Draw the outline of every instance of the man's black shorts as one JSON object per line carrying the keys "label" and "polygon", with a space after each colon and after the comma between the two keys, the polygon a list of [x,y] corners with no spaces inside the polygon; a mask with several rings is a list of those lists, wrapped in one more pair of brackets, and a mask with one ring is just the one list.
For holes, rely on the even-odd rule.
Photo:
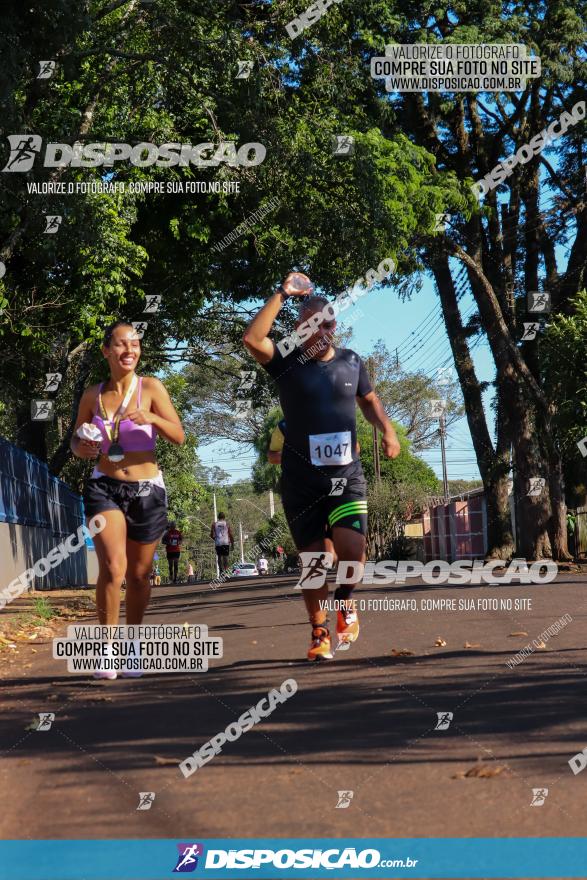
{"label": "man's black shorts", "polygon": [[160,539],[167,527],[167,497],[165,488],[148,481],[123,481],[105,476],[88,480],[83,496],[85,513],[88,519],[97,514],[109,510],[121,510],[126,520],[128,538],[139,543],[150,543]]}
{"label": "man's black shorts", "polygon": [[229,554],[229,546],[228,544],[226,545],[216,545],[216,552],[219,557],[222,556],[228,556]]}
{"label": "man's black shorts", "polygon": [[289,527],[298,551],[325,537],[326,530],[340,526],[367,535],[367,487],[361,464],[357,461],[345,467],[337,467],[329,472],[329,468],[304,468],[303,477],[296,468],[282,470],[281,485],[282,502]]}

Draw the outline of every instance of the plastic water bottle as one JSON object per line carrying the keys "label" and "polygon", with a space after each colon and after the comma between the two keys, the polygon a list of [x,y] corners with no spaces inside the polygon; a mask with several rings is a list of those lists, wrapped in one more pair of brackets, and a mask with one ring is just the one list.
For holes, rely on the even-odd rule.
{"label": "plastic water bottle", "polygon": [[308,280],[302,277],[301,273],[294,273],[291,278],[290,281],[291,286],[297,291],[308,291],[308,293],[312,293],[314,289],[314,285],[308,282]]}

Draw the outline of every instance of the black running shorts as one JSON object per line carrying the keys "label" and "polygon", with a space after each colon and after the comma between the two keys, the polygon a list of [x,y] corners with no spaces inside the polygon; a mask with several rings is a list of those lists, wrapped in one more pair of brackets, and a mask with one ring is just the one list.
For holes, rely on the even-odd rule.
{"label": "black running shorts", "polygon": [[121,510],[126,520],[128,538],[139,543],[150,543],[160,539],[167,528],[167,497],[165,489],[148,481],[123,481],[105,476],[88,480],[83,497],[86,519],[108,510]]}
{"label": "black running shorts", "polygon": [[216,545],[215,549],[218,556],[224,556],[228,557],[229,553],[230,545],[226,544],[227,545]]}
{"label": "black running shorts", "polygon": [[360,462],[354,462],[346,468],[336,468],[336,477],[330,476],[327,468],[304,469],[303,480],[297,470],[283,470],[281,480],[281,490],[283,507],[290,530],[298,551],[319,540],[323,540],[326,534],[336,527],[348,528],[363,535],[367,534],[367,486]]}

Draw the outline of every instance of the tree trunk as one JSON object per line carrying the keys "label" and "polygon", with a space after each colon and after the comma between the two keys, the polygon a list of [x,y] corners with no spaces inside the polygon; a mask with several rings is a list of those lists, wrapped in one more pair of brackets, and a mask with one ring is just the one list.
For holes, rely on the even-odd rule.
{"label": "tree trunk", "polygon": [[486,556],[490,558],[507,559],[511,558],[514,546],[508,497],[509,451],[509,445],[498,444],[498,450],[494,449],[488,429],[483,405],[481,388],[477,379],[466,336],[462,323],[454,284],[448,260],[445,256],[435,258],[432,266],[438,289],[445,323],[464,400],[467,419],[485,492],[487,517],[487,547]]}

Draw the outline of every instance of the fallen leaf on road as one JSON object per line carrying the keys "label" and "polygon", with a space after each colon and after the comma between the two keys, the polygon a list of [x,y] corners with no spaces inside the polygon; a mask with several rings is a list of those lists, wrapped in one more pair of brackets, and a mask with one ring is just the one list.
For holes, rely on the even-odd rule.
{"label": "fallen leaf on road", "polygon": [[257,640],[254,640],[250,643],[254,645],[258,644]]}
{"label": "fallen leaf on road", "polygon": [[391,654],[391,656],[397,657],[398,656],[413,656],[414,654],[415,653],[406,649],[392,649]]}
{"label": "fallen leaf on road", "polygon": [[452,778],[458,779],[469,778],[491,778],[505,773],[507,775],[509,772],[509,767],[505,765],[486,764],[479,762],[465,772],[462,771],[454,775]]}
{"label": "fallen leaf on road", "polygon": [[528,634],[527,632],[523,631],[516,631],[511,633],[510,632],[510,637],[527,636]]}
{"label": "fallen leaf on road", "polygon": [[537,649],[544,649],[546,648],[546,644],[542,641],[540,641],[537,643],[535,642],[534,644]]}
{"label": "fallen leaf on road", "polygon": [[447,642],[443,639],[439,637],[435,640],[434,646],[437,647],[443,647],[447,645]]}
{"label": "fallen leaf on road", "polygon": [[464,645],[464,649],[478,648],[482,646],[481,645],[477,643],[469,643],[467,640]]}
{"label": "fallen leaf on road", "polygon": [[155,755],[154,757],[156,765],[173,765],[177,766],[181,761],[181,759],[168,758]]}

